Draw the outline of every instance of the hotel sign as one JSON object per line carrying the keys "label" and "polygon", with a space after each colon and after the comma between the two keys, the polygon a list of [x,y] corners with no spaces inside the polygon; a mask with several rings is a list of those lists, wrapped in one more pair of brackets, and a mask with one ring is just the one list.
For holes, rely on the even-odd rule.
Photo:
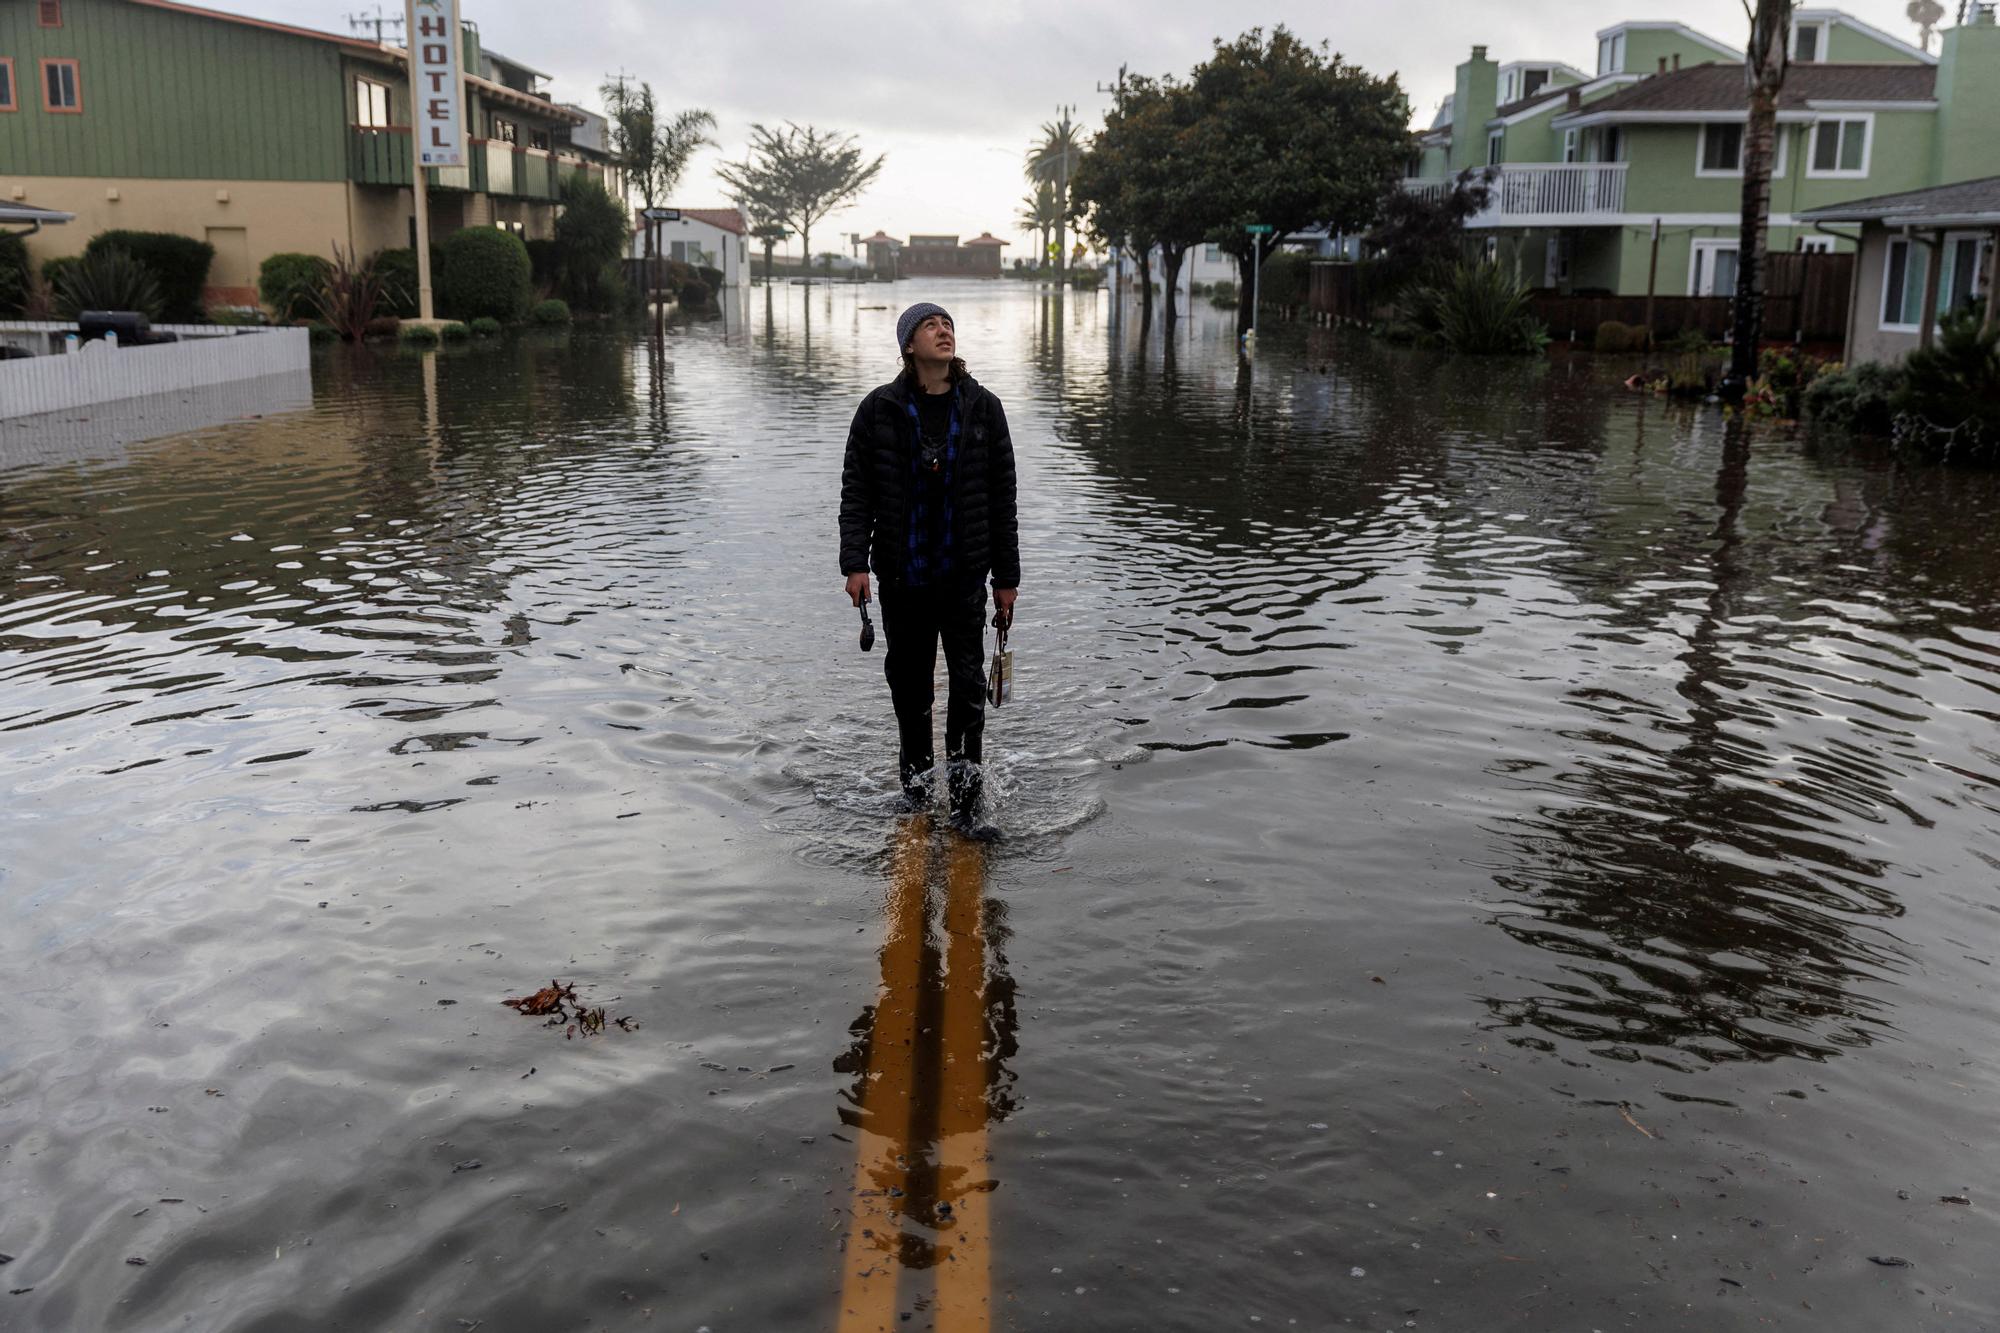
{"label": "hotel sign", "polygon": [[454,167],[464,165],[462,46],[456,0],[408,0],[407,33],[409,50],[413,133],[419,165],[427,167]]}

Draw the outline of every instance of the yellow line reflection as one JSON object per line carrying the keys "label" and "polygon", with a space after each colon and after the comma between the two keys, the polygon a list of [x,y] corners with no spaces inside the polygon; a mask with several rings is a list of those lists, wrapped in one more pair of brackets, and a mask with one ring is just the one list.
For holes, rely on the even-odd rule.
{"label": "yellow line reflection", "polygon": [[943,989],[935,1215],[940,1234],[935,1333],[987,1333],[990,1320],[990,1187],[987,1136],[986,974],[983,925],[985,857],[978,845],[953,836],[948,852]]}
{"label": "yellow line reflection", "polygon": [[890,886],[886,906],[888,933],[881,953],[882,986],[873,1020],[853,1188],[854,1197],[841,1302],[840,1333],[888,1333],[897,1326],[896,1307],[902,1240],[901,1217],[909,1186],[918,1004],[927,919],[926,899],[930,836],[929,817],[917,816],[903,826],[892,858]]}
{"label": "yellow line reflection", "polygon": [[988,1333],[991,1321],[989,1120],[996,1062],[1012,1038],[989,1033],[996,984],[989,976],[989,954],[1005,936],[985,896],[985,853],[981,846],[950,834],[944,854],[942,884],[934,887],[930,819],[918,816],[901,827],[891,854],[880,992],[872,1014],[855,1026],[866,1042],[865,1069],[846,1120],[857,1128],[857,1154],[838,1329],[843,1333],[901,1333],[899,1278],[905,1270],[932,1270],[935,1299],[909,1293],[914,1309],[930,1309],[933,1333]]}

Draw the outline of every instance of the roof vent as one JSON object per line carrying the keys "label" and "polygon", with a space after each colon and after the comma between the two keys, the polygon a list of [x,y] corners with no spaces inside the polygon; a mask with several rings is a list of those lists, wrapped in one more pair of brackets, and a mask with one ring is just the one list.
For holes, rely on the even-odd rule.
{"label": "roof vent", "polygon": [[1476,45],[1472,47],[1472,60],[1476,61],[1485,60],[1487,57],[1488,47],[1484,45]]}

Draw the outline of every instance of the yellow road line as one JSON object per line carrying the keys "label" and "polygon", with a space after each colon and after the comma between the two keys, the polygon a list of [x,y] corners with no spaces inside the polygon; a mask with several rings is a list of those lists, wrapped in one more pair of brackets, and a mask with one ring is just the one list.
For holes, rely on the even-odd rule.
{"label": "yellow road line", "polygon": [[946,941],[941,1030],[943,1046],[937,1148],[937,1210],[940,1232],[935,1333],[986,1333],[990,1326],[990,1224],[987,1125],[986,994],[983,922],[984,852],[977,845],[954,836],[949,851],[944,922]]}
{"label": "yellow road line", "polygon": [[897,1326],[896,1307],[901,1261],[901,1205],[909,1184],[917,1011],[927,916],[925,904],[930,835],[928,817],[918,816],[906,824],[893,857],[887,906],[888,930],[881,955],[882,980],[869,1043],[869,1067],[862,1102],[851,1226],[846,1249],[839,1333],[891,1333]]}

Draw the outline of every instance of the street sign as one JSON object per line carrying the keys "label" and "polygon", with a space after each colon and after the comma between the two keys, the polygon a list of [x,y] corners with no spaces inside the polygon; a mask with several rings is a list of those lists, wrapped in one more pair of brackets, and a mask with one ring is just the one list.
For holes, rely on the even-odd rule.
{"label": "street sign", "polygon": [[662,222],[682,221],[681,210],[674,208],[651,208],[640,210],[642,217],[649,221]]}
{"label": "street sign", "polygon": [[1260,235],[1273,233],[1275,229],[1272,224],[1246,224],[1244,229],[1247,233]]}

